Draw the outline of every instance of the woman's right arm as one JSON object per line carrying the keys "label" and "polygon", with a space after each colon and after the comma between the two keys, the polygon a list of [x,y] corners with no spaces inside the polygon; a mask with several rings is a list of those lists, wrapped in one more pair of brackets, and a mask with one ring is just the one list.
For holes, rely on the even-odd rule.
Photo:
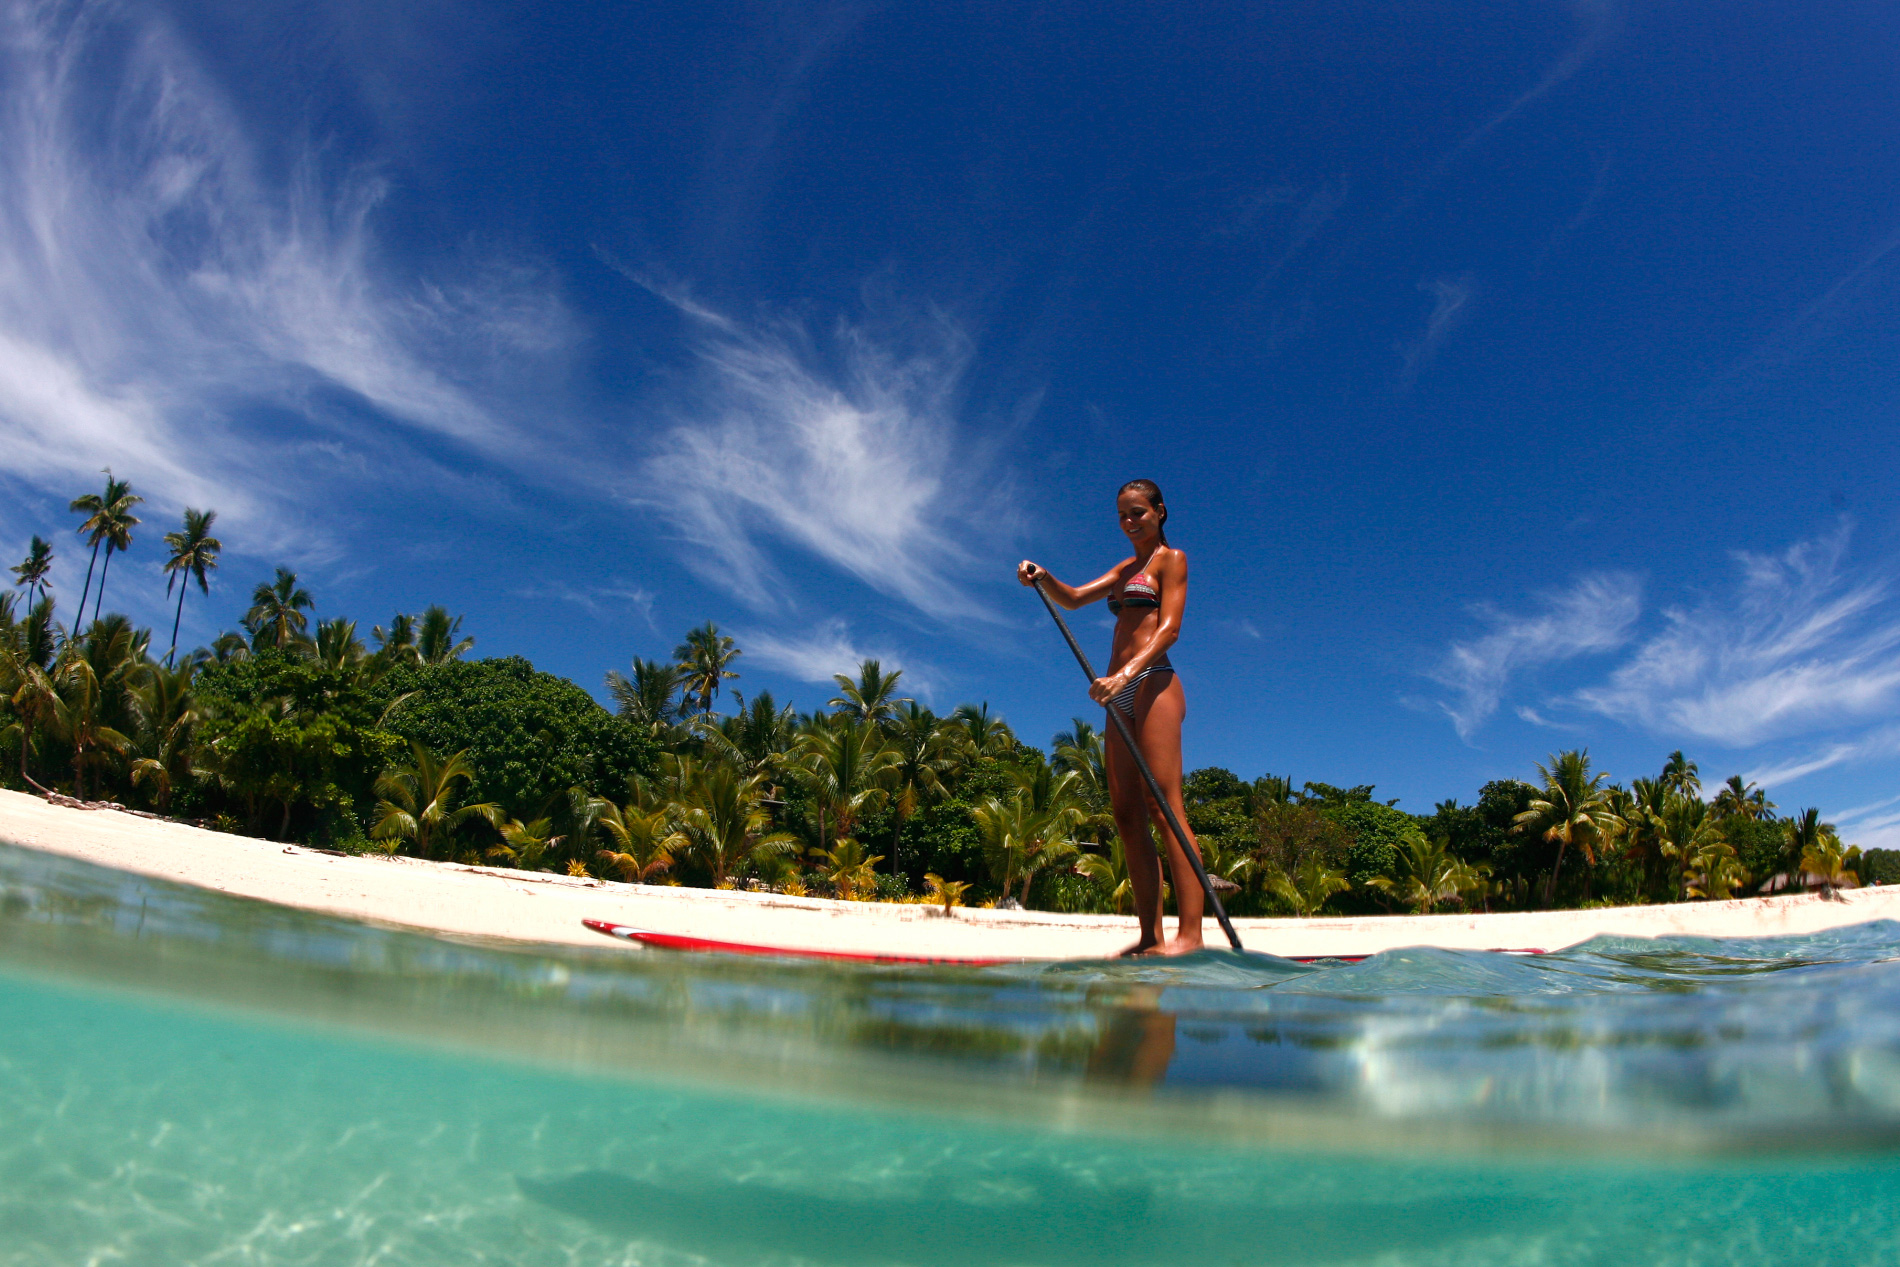
{"label": "woman's right arm", "polygon": [[1019,564],[1018,572],[1019,582],[1025,586],[1034,586],[1040,582],[1042,589],[1054,603],[1066,609],[1073,610],[1098,600],[1112,592],[1122,570],[1130,560],[1124,560],[1095,580],[1079,587],[1070,586],[1058,580],[1038,564],[1026,560]]}

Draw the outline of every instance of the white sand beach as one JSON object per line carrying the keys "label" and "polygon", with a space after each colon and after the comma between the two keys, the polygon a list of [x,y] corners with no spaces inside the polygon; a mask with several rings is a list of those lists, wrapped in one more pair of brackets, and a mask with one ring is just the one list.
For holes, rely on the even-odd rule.
{"label": "white sand beach", "polygon": [[[1134,939],[1133,918],[958,908],[948,919],[936,908],[619,883],[417,860],[340,856],[109,810],[83,810],[53,805],[35,796],[0,790],[0,841],[127,871],[289,906],[438,934],[600,946],[616,944],[581,925],[588,917],[690,936],[804,948],[926,955],[1038,959],[1107,956]],[[1559,949],[1601,934],[1737,937],[1809,932],[1884,918],[1900,919],[1900,885],[1847,892],[1835,900],[1807,894],[1730,901],[1547,912],[1300,919],[1240,919],[1236,925],[1247,948],[1285,955],[1365,954],[1411,945],[1474,949]],[[1219,943],[1219,930],[1209,921],[1209,944]]]}

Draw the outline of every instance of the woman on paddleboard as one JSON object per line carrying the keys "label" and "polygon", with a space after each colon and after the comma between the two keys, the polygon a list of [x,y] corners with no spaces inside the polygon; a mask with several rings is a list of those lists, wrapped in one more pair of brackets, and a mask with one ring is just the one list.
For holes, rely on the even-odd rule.
{"label": "woman on paddleboard", "polygon": [[[1167,509],[1155,482],[1138,478],[1121,487],[1117,500],[1120,525],[1134,552],[1102,576],[1079,587],[1067,586],[1031,560],[1019,564],[1018,578],[1025,587],[1039,584],[1050,600],[1071,611],[1104,598],[1117,621],[1106,675],[1092,682],[1090,697],[1123,715],[1177,820],[1185,824],[1180,731],[1185,712],[1185,694],[1166,654],[1179,637],[1187,593],[1186,555],[1165,541]],[[1140,939],[1126,954],[1188,954],[1202,949],[1203,892],[1198,876],[1144,783],[1134,759],[1111,722],[1106,728],[1106,771],[1117,830],[1121,838],[1140,923]],[[1174,940],[1162,937],[1161,874],[1149,826],[1151,820],[1165,842],[1179,919]],[[1190,830],[1185,846],[1199,850]]]}

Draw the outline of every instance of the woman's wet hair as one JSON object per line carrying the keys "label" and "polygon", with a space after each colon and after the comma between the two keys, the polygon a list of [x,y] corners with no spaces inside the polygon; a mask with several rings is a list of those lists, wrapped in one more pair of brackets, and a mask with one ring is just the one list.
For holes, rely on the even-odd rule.
{"label": "woman's wet hair", "polygon": [[1146,479],[1134,479],[1124,484],[1118,491],[1117,496],[1128,491],[1135,491],[1141,494],[1159,514],[1161,519],[1158,535],[1161,545],[1168,545],[1165,529],[1168,513],[1162,493],[1158,485],[1154,481]]}

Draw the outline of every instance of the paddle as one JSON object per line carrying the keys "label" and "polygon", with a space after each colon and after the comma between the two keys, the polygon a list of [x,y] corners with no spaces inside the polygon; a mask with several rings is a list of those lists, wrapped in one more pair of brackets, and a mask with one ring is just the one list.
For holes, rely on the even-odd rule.
{"label": "paddle", "polygon": [[[1119,709],[1111,703],[1107,707],[1107,713],[1131,755],[1203,889],[1219,924],[1234,950],[1244,949],[1217,893],[1213,887],[1197,851],[1188,841],[1188,837],[1140,750],[1130,728]],[[1096,680],[1096,675],[1086,655],[1044,590],[1039,579],[1033,585],[1091,684]]]}

